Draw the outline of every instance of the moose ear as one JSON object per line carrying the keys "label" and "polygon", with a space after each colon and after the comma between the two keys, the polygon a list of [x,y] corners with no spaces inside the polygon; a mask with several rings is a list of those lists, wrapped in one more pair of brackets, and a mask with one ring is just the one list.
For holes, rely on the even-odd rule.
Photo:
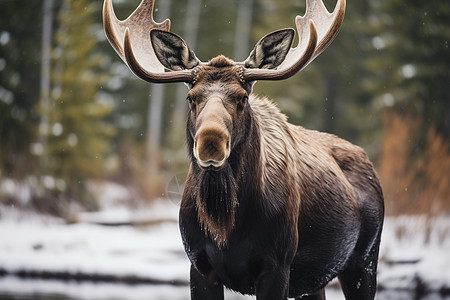
{"label": "moose ear", "polygon": [[277,67],[283,62],[291,47],[293,40],[295,32],[293,29],[289,28],[276,31],[269,34],[260,39],[244,63],[246,68],[273,69]]}
{"label": "moose ear", "polygon": [[152,45],[155,53],[158,59],[165,68],[174,71],[178,71],[187,69],[191,69],[197,66],[200,62],[194,53],[183,39],[177,35],[168,31],[156,30],[152,30],[150,33]]}

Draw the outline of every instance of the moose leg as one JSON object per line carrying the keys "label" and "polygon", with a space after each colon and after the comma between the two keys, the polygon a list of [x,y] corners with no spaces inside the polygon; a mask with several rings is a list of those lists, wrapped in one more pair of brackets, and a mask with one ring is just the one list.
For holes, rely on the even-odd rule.
{"label": "moose leg", "polygon": [[256,300],[288,300],[289,284],[289,268],[280,270],[274,270],[265,272],[260,275],[256,283]]}
{"label": "moose leg", "polygon": [[203,277],[195,268],[195,267],[191,265],[190,276],[190,282],[191,300],[209,300],[211,299],[224,300],[224,295],[223,286],[220,282],[216,281],[210,282]]}
{"label": "moose leg", "polygon": [[349,260],[345,269],[338,277],[340,281],[342,289],[347,300],[372,300],[375,298],[376,288],[376,278],[379,246],[380,242],[380,233],[366,256],[356,251]]}
{"label": "moose leg", "polygon": [[310,295],[302,296],[294,299],[299,300],[325,300],[325,290],[324,288],[315,293]]}

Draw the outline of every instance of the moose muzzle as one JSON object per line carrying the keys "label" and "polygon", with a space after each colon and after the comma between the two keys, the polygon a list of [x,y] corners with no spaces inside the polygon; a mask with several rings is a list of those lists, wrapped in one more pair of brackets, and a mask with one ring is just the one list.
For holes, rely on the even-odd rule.
{"label": "moose muzzle", "polygon": [[231,140],[230,129],[232,122],[231,117],[225,107],[220,97],[212,97],[208,101],[198,117],[197,122],[197,131],[194,138],[194,147],[193,152],[199,166],[206,168],[219,169],[223,166],[230,154],[230,146]]}

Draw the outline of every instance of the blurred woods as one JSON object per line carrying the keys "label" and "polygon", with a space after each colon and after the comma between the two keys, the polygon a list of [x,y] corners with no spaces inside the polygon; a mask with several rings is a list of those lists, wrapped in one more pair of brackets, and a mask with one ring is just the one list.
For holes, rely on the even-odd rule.
{"label": "blurred woods", "polygon": [[[136,78],[114,52],[104,36],[101,17],[102,0],[42,0],[28,1],[0,0],[0,203],[33,208],[64,216],[81,209],[94,210],[98,207],[93,187],[102,182],[113,181],[127,186],[134,196],[129,204],[136,205],[167,195],[167,185],[187,171],[187,159],[184,141],[184,122],[187,112],[185,100],[186,89],[182,84],[150,85]],[[450,50],[450,6],[443,1],[349,0],[343,28],[331,46],[300,74],[283,82],[258,82],[254,92],[271,97],[289,117],[291,122],[308,128],[331,132],[363,147],[377,166],[383,184],[388,214],[415,213],[437,214],[450,212]],[[172,20],[172,31],[184,37],[201,60],[205,61],[220,53],[237,60],[244,60],[259,37],[277,29],[294,26],[294,16],[304,12],[305,1],[245,0],[158,0],[156,4],[155,18],[158,22],[168,17]],[[113,0],[117,15],[123,20],[138,6],[139,0]],[[324,1],[330,10],[335,6],[335,0]]]}

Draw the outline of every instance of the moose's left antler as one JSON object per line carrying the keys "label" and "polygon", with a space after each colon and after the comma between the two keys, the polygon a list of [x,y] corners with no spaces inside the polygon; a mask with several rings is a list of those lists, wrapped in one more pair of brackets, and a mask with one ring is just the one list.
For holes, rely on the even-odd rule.
{"label": "moose's left antler", "polygon": [[[290,50],[282,64],[275,69],[260,69],[244,68],[243,78],[248,82],[256,80],[282,80],[292,76],[304,68],[329,46],[340,30],[344,18],[346,2],[345,0],[338,0],[333,13],[329,13],[321,0],[306,0],[306,11],[303,17],[297,16],[295,20],[299,41],[298,45]],[[242,64],[245,66],[245,60]]]}
{"label": "moose's left antler", "polygon": [[137,76],[146,81],[158,83],[177,82],[189,82],[193,80],[194,75],[192,70],[185,70],[170,72],[164,72],[164,68],[155,55],[150,38],[150,31],[154,29],[169,31],[171,21],[167,19],[161,23],[154,22],[153,16],[154,0],[143,0],[136,10],[124,21],[120,21],[116,16],[113,9],[112,0],[105,0],[103,8],[103,19],[105,32],[108,39],[115,50],[123,60]]}

